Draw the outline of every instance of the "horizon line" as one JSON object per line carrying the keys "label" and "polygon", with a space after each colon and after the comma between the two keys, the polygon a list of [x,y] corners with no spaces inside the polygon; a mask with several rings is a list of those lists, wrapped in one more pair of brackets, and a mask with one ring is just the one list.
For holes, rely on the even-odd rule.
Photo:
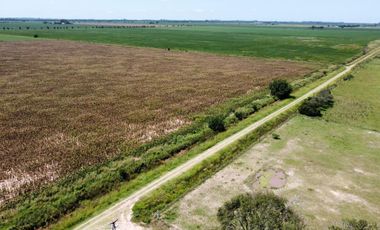
{"label": "horizon line", "polygon": [[60,18],[26,17],[0,17],[0,20],[14,19],[17,20],[64,20],[62,19],[69,20],[77,21],[84,20],[88,20],[111,21],[168,21],[172,21],[205,22],[259,22],[265,22],[288,23],[333,23],[356,24],[380,24],[380,22],[356,22],[336,21],[322,21],[324,20],[319,21],[309,20],[296,21],[288,20],[290,21],[282,20],[260,20],[254,19],[250,20],[232,19],[147,19],[138,19],[116,18],[111,19],[99,18]]}

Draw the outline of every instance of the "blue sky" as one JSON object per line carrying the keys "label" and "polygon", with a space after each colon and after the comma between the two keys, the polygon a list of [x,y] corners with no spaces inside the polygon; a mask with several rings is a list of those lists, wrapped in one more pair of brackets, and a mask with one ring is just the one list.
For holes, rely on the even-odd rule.
{"label": "blue sky", "polygon": [[248,20],[268,20],[291,21],[324,21],[367,22],[380,22],[380,0],[0,0],[0,17],[30,17],[53,18],[68,18],[125,19],[195,19]]}

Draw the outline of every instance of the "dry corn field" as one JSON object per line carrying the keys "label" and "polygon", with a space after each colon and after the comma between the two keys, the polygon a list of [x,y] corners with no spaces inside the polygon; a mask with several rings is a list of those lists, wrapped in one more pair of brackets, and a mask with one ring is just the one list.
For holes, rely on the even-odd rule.
{"label": "dry corn field", "polygon": [[313,69],[312,65],[302,63],[219,56],[199,53],[175,52],[161,50],[61,41],[31,41],[27,42],[0,42],[0,200],[9,199],[22,190],[34,188],[57,179],[81,168],[106,161],[116,156],[121,145],[132,147],[177,129],[191,121],[191,116],[226,100],[267,86],[269,81],[275,78],[286,78],[291,80],[302,77]]}

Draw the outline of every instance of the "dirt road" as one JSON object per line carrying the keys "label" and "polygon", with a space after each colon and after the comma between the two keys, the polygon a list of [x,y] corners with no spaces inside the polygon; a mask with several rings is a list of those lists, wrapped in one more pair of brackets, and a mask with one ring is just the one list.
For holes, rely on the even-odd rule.
{"label": "dirt road", "polygon": [[306,99],[314,95],[339,79],[352,70],[355,66],[380,52],[380,47],[354,61],[346,66],[344,71],[341,72],[307,93],[285,106],[262,119],[252,124],[244,129],[220,142],[214,146],[178,167],[169,172],[136,192],[130,196],[121,201],[102,213],[77,226],[75,229],[98,230],[111,229],[110,223],[115,220],[118,220],[117,225],[117,229],[143,229],[143,228],[131,222],[132,210],[133,205],[141,198],[164,184],[185,172],[226,147],[250,133],[262,125],[286,111],[299,104]]}

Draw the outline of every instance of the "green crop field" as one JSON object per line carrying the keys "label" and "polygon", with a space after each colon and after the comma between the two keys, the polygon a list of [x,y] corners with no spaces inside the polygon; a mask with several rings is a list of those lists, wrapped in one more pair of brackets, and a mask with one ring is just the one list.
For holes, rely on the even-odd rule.
{"label": "green crop field", "polygon": [[89,26],[85,26],[66,29],[53,29],[51,24],[49,30],[45,29],[40,29],[42,25],[31,26],[29,30],[24,29],[18,30],[19,23],[13,30],[0,30],[0,33],[12,34],[32,37],[36,33],[40,37],[58,39],[64,39],[102,43],[108,43],[157,48],[200,51],[231,55],[252,56],[266,58],[275,58],[328,63],[342,63],[356,55],[360,54],[363,49],[369,42],[380,38],[380,30],[370,29],[334,29],[312,30],[311,28],[299,27],[285,27],[233,26],[229,25],[170,27],[144,28],[93,28]]}

